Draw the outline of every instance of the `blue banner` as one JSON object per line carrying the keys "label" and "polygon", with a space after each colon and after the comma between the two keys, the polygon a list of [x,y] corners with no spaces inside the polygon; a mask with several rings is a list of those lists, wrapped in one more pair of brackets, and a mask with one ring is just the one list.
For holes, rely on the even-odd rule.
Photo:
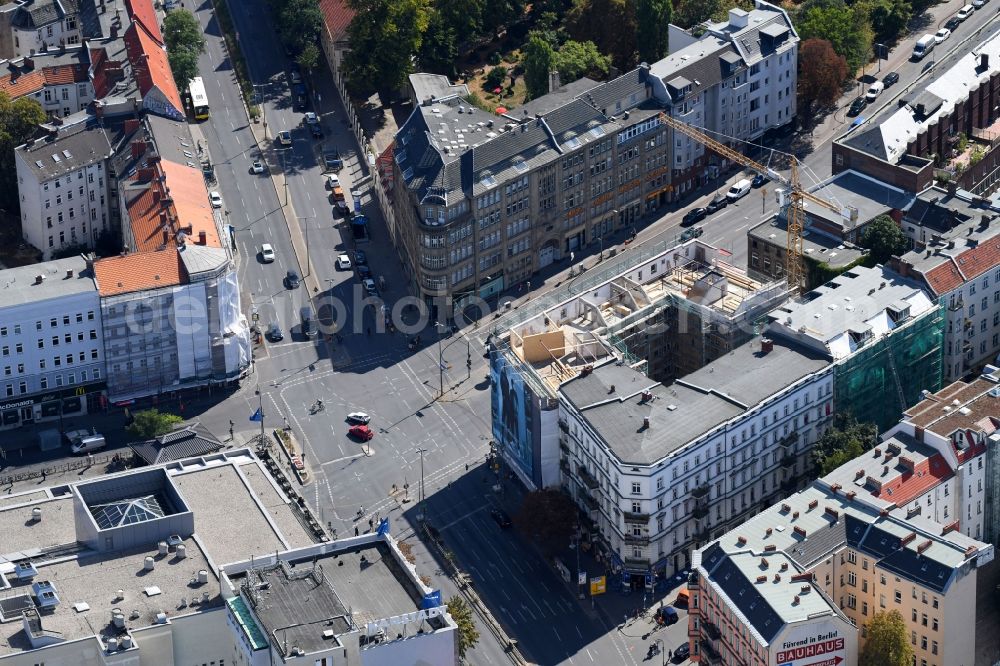
{"label": "blue banner", "polygon": [[263,413],[261,408],[258,408],[249,418],[250,421],[259,422],[263,421],[264,417]]}
{"label": "blue banner", "polygon": [[381,536],[385,535],[389,533],[389,518],[383,518],[380,522],[377,529],[377,535]]}
{"label": "blue banner", "polygon": [[622,572],[622,583],[623,587],[627,588],[630,584],[630,577],[631,575],[627,572]]}
{"label": "blue banner", "polygon": [[442,606],[441,594],[440,590],[435,590],[423,596],[421,603],[421,609],[436,608]]}

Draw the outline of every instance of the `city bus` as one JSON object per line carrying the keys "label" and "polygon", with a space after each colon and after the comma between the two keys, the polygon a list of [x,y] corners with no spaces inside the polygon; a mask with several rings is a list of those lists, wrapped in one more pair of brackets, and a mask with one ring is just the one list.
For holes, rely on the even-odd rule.
{"label": "city bus", "polygon": [[194,117],[198,120],[206,120],[209,116],[209,106],[204,84],[201,77],[194,77],[189,84],[189,91]]}

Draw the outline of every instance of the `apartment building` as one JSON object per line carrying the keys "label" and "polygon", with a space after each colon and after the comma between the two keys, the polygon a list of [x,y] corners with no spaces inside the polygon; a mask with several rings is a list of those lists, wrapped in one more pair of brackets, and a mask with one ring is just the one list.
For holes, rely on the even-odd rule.
{"label": "apartment building", "polygon": [[7,552],[0,556],[0,583],[5,591],[0,624],[0,662],[3,666],[145,664],[164,666],[214,663],[218,666],[306,663],[328,666],[380,666],[384,664],[427,664],[457,666],[457,627],[437,591],[429,588],[402,554],[394,537],[381,532],[332,541],[298,503],[295,496],[286,494],[249,449],[232,449],[54,487],[33,485],[7,492],[0,515]]}
{"label": "apartment building", "polygon": [[952,381],[980,371],[987,364],[994,363],[1000,353],[1000,227],[993,222],[997,213],[980,207],[962,219],[957,211],[948,217],[950,229],[944,234],[933,236],[929,243],[907,253],[891,262],[896,270],[917,280],[942,307],[945,324],[943,374],[945,381]]}
{"label": "apartment building", "polygon": [[323,17],[323,22],[320,32],[320,41],[323,52],[331,72],[339,72],[341,64],[345,55],[350,49],[350,44],[348,38],[348,28],[354,17],[354,13],[346,0],[319,0],[319,7]]}
{"label": "apartment building", "polygon": [[414,292],[427,300],[446,296],[458,301],[473,296],[487,298],[527,279],[535,272],[587,246],[596,247],[606,235],[622,229],[634,230],[644,216],[732,166],[704,156],[702,148],[664,128],[658,117],[662,111],[710,131],[731,130],[736,139],[755,138],[792,120],[795,96],[783,91],[795,89],[797,38],[784,11],[760,1],[756,10],[731,14],[730,23],[714,25],[709,32],[654,65],[643,63],[636,69],[603,84],[584,79],[561,86],[515,110],[496,116],[471,106],[457,94],[422,99],[396,136],[393,198],[397,248],[410,275]]}
{"label": "apartment building", "polygon": [[563,482],[591,522],[587,531],[596,548],[639,587],[648,572],[671,574],[689,567],[691,553],[799,486],[809,464],[808,451],[829,425],[833,412],[833,369],[829,359],[781,340],[757,339],[666,387],[614,359],[581,372],[560,386],[559,395]]}
{"label": "apartment building", "polygon": [[78,0],[17,0],[0,7],[0,58],[8,59],[21,57],[80,44],[83,38],[81,22],[81,14]]}
{"label": "apartment building", "polygon": [[1000,116],[995,100],[1000,84],[1000,35],[991,34],[988,38],[967,48],[957,49],[935,64],[936,76],[929,78],[925,85],[904,92],[896,104],[888,104],[858,131],[852,130],[833,142],[832,173],[853,169],[910,192],[920,192],[931,186],[936,172],[947,171],[952,181],[964,189],[979,194],[995,189],[1000,153],[996,151],[996,131],[994,124]]}
{"label": "apartment building", "polygon": [[14,150],[21,210],[21,226],[23,239],[42,253],[43,259],[49,259],[56,253],[72,249],[81,251],[93,248],[102,232],[109,229],[107,206],[108,192],[106,162],[112,153],[112,138],[107,129],[97,122],[51,125],[44,137],[29,141]]}
{"label": "apartment building", "polygon": [[30,97],[36,100],[50,117],[60,116],[65,117],[84,109],[95,98],[93,85],[88,77],[89,57],[86,49],[77,47],[56,52],[43,53],[8,61],[0,60],[0,68],[4,73],[0,80],[0,89],[12,99]]}
{"label": "apartment building", "polygon": [[916,663],[922,666],[971,665],[975,662],[975,605],[977,569],[993,560],[994,547],[918,515],[905,519],[886,509],[877,510],[856,486],[819,481],[747,521],[694,554],[694,572],[690,580],[689,636],[693,661],[716,664],[741,663],[772,666],[813,657],[839,660],[835,663],[856,664],[865,640],[865,625],[876,612],[896,610],[903,616]]}
{"label": "apartment building", "polygon": [[103,334],[100,318],[100,303],[92,269],[82,256],[63,259],[0,271],[0,389],[0,430],[38,422],[58,420],[64,416],[79,416],[101,409],[105,378]]}

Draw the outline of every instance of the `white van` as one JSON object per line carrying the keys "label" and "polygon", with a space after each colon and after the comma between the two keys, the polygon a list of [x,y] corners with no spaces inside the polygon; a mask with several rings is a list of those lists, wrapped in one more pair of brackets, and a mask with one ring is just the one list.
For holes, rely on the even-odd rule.
{"label": "white van", "polygon": [[742,179],[734,184],[726,194],[727,199],[731,202],[735,202],[747,194],[751,189],[752,181],[748,179]]}
{"label": "white van", "polygon": [[920,60],[933,50],[936,44],[934,36],[935,35],[925,34],[917,41],[913,49],[912,56],[912,60]]}
{"label": "white van", "polygon": [[867,102],[871,103],[875,102],[877,98],[884,89],[885,85],[882,81],[875,81],[870,87],[867,92],[866,97]]}
{"label": "white van", "polygon": [[70,451],[75,454],[89,453],[106,447],[106,441],[102,434],[93,434],[78,439],[73,444]]}

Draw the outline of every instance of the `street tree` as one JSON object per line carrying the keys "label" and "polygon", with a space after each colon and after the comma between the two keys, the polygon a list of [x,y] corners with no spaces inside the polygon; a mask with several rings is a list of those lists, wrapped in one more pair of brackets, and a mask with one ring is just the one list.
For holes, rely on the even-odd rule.
{"label": "street tree", "polygon": [[177,415],[159,411],[157,408],[138,411],[133,413],[133,421],[127,426],[127,430],[132,434],[141,439],[151,439],[170,432],[177,425],[183,422],[183,418]]}
{"label": "street tree", "polygon": [[428,18],[428,26],[422,38],[420,50],[417,55],[417,59],[420,64],[421,71],[444,75],[452,78],[455,73],[455,63],[458,57],[457,32],[437,9],[430,11]]}
{"label": "street tree", "polygon": [[527,493],[520,508],[513,521],[518,530],[535,543],[548,555],[553,555],[568,546],[576,530],[576,508],[570,497],[558,490],[546,489]]}
{"label": "street tree", "polygon": [[875,446],[878,431],[876,424],[860,422],[850,414],[837,413],[832,425],[815,443],[812,450],[812,456],[819,475],[825,474],[870,450]]}
{"label": "street tree", "polygon": [[910,666],[913,661],[913,651],[907,636],[906,623],[900,612],[896,610],[876,612],[867,625],[867,636],[860,657],[860,666]]}
{"label": "street tree", "polygon": [[297,54],[306,48],[308,44],[314,43],[318,37],[323,21],[322,13],[319,7],[318,0],[285,0],[281,5],[278,11],[278,29],[282,42]]}
{"label": "street tree", "polygon": [[809,118],[813,104],[818,104],[820,108],[830,107],[838,99],[848,74],[846,59],[834,51],[830,42],[824,39],[812,38],[801,42],[799,50],[799,67],[798,90],[803,102],[803,117]]}
{"label": "street tree", "polygon": [[661,60],[668,53],[668,27],[672,20],[672,0],[636,0],[636,44],[639,60],[650,64]]}
{"label": "street tree", "polygon": [[899,255],[907,249],[907,239],[899,225],[889,215],[880,215],[867,225],[861,233],[860,245],[870,251],[870,262],[874,264],[883,264],[895,255]]}
{"label": "street tree", "polygon": [[471,609],[462,597],[454,596],[448,600],[446,604],[448,612],[457,625],[458,631],[458,655],[460,660],[464,660],[467,652],[475,647],[478,642],[480,636],[475,624],[475,620]]}
{"label": "street tree", "polygon": [[534,31],[529,34],[527,43],[523,48],[523,63],[525,71],[524,78],[529,98],[533,99],[545,95],[548,91],[550,73],[555,67],[556,53],[551,44],[542,33]]}
{"label": "street tree", "polygon": [[197,54],[203,53],[205,49],[205,39],[200,24],[192,12],[182,9],[177,9],[167,14],[163,22],[163,32],[164,42],[168,52],[178,48],[187,48],[192,50]]}
{"label": "street tree", "polygon": [[909,0],[863,0],[862,4],[866,7],[875,38],[881,43],[893,44],[905,30],[913,14],[912,6]]}
{"label": "street tree", "polygon": [[579,42],[593,41],[601,53],[610,55],[615,66],[622,70],[629,69],[635,62],[636,40],[636,17],[634,4],[627,0],[574,0],[573,6],[566,15],[565,24],[571,37]]}
{"label": "street tree", "polygon": [[320,51],[314,42],[310,42],[305,45],[300,53],[296,56],[295,61],[300,68],[305,71],[310,72],[316,68],[319,62],[320,55]]}
{"label": "street tree", "polygon": [[462,41],[469,42],[480,36],[483,30],[483,18],[486,0],[436,0],[432,12],[439,14],[443,24],[451,29],[452,33],[457,36],[462,36]]}
{"label": "street tree", "polygon": [[428,26],[430,11],[429,0],[349,0],[349,4],[355,15],[348,29],[351,50],[346,55],[344,63],[350,87],[359,92],[375,91],[386,93],[402,89],[406,83],[408,75],[413,71],[413,57],[420,52],[422,37]]}
{"label": "street tree", "polygon": [[17,216],[19,212],[19,201],[14,149],[32,137],[38,130],[38,125],[46,120],[46,115],[38,101],[29,97],[23,97],[13,101],[6,92],[0,90],[0,207]]}
{"label": "street tree", "polygon": [[599,79],[607,75],[611,62],[611,58],[600,53],[592,41],[580,42],[569,40],[558,50],[555,59],[555,69],[559,72],[561,82],[572,82],[584,76]]}
{"label": "street tree", "polygon": [[871,50],[873,41],[873,33],[865,5],[848,6],[843,0],[809,0],[800,8],[797,29],[802,40],[813,38],[824,39],[830,42],[835,52],[844,57],[847,63],[849,75],[853,75],[866,61]]}
{"label": "street tree", "polygon": [[673,13],[673,23],[685,29],[693,28],[716,15],[723,6],[721,0],[681,0]]}
{"label": "street tree", "polygon": [[194,49],[186,47],[179,47],[167,51],[168,60],[173,76],[175,82],[179,90],[185,90],[192,79],[198,75],[198,54]]}

